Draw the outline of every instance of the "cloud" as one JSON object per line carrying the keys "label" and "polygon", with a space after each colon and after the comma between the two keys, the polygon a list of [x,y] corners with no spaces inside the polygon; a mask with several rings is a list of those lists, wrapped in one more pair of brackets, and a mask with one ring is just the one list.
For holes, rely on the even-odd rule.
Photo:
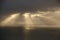
{"label": "cloud", "polygon": [[55,7],[58,6],[59,2],[58,4],[59,0],[5,0],[2,6],[2,11],[5,12],[18,11],[27,11],[40,10],[47,10],[47,8]]}

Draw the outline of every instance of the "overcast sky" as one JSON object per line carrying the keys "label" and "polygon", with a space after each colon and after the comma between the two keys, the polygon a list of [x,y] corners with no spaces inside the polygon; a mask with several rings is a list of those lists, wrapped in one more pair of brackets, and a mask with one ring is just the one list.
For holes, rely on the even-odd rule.
{"label": "overcast sky", "polygon": [[41,8],[42,6],[42,8],[46,7],[55,6],[58,4],[57,0],[5,0],[3,4],[3,11],[4,9],[7,10],[17,10],[27,8],[25,9],[34,8]]}
{"label": "overcast sky", "polygon": [[[47,8],[51,8],[52,9],[51,7],[55,8],[53,7],[58,7],[59,5],[60,0],[1,0],[0,2],[2,5],[0,5],[1,6],[2,6],[2,10],[0,12],[1,12],[0,15],[0,20],[2,17],[3,16],[6,14],[7,14],[7,12],[20,11],[20,12],[23,11],[29,11],[38,10],[42,10],[40,11],[45,10],[47,10]],[[8,12],[8,14],[9,14],[9,13]]]}
{"label": "overcast sky", "polygon": [[56,0],[3,0],[2,3],[2,11],[3,13],[7,12],[18,11],[26,11],[39,10],[46,10],[48,8],[54,7],[58,6],[59,3],[58,2],[60,1]]}

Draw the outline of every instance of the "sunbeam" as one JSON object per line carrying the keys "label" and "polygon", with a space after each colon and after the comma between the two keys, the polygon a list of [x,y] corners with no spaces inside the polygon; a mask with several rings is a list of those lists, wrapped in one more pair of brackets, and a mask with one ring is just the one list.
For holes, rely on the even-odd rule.
{"label": "sunbeam", "polygon": [[11,26],[9,25],[13,26],[12,23],[13,25],[15,21],[19,14],[13,14],[8,17],[3,21],[1,23],[2,26],[8,26],[6,25]]}
{"label": "sunbeam", "polygon": [[25,27],[28,31],[32,26],[33,28],[34,24],[31,18],[31,14],[30,13],[26,13],[23,15],[25,18]]}
{"label": "sunbeam", "polygon": [[[2,27],[3,26],[8,26],[6,25],[10,26],[21,26],[22,23],[24,27],[26,27],[24,28],[28,30],[36,27],[41,27],[39,28],[44,27],[60,27],[60,18],[59,20],[60,16],[60,11],[53,11],[55,12],[48,11],[46,12],[38,11],[34,13],[30,12],[29,13],[27,12],[21,15],[20,14],[20,13],[13,14],[11,15],[1,22]],[[13,25],[13,24],[14,24],[15,25]]]}

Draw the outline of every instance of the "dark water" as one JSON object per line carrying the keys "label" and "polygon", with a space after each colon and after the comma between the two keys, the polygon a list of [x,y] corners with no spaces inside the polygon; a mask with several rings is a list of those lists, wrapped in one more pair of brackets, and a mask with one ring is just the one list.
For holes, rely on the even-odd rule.
{"label": "dark water", "polygon": [[[2,35],[1,38],[2,40],[60,40],[60,29],[47,28],[37,28],[33,30],[29,30],[28,32],[24,32],[24,28],[22,27],[2,27],[4,28],[0,27],[0,35]],[[25,35],[25,33],[26,33],[26,34]],[[25,39],[25,38],[26,38],[27,39]]]}
{"label": "dark water", "polygon": [[7,27],[3,28],[0,28],[0,31],[2,36],[2,40],[23,40],[24,36],[23,35],[23,29],[20,27]]}

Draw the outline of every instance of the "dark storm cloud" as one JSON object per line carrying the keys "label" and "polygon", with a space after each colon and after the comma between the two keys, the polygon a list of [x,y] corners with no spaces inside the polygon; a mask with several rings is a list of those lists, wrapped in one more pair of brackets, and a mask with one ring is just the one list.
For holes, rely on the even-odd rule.
{"label": "dark storm cloud", "polygon": [[2,5],[2,12],[6,12],[11,11],[9,12],[14,11],[26,11],[39,10],[46,10],[48,8],[57,6],[59,3],[58,2],[60,1],[54,0],[2,0],[4,1]]}

